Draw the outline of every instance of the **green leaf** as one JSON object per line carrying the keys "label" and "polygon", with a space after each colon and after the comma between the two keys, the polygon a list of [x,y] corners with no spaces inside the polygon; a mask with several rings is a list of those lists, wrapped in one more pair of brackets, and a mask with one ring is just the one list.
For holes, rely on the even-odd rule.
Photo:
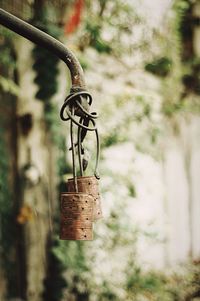
{"label": "green leaf", "polygon": [[1,89],[5,92],[8,92],[14,95],[18,96],[19,94],[19,86],[17,86],[15,82],[13,80],[6,78],[2,76],[0,76],[0,85]]}

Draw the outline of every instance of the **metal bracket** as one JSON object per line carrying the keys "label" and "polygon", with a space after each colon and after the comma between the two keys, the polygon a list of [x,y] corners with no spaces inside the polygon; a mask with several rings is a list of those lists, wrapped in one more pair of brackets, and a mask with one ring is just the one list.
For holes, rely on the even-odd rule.
{"label": "metal bracket", "polygon": [[60,42],[46,33],[40,30],[26,22],[9,13],[2,9],[0,9],[0,24],[4,26],[36,44],[48,50],[65,62],[69,69],[70,70],[72,87],[71,88],[71,92],[83,90],[86,90],[86,86],[83,71],[81,66],[78,60],[74,54]]}

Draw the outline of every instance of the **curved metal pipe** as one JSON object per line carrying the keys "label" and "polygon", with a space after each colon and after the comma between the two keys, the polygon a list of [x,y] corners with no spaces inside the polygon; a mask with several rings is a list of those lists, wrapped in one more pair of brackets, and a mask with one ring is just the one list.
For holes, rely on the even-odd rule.
{"label": "curved metal pipe", "polygon": [[47,49],[51,52],[57,56],[66,63],[70,71],[71,77],[72,86],[72,90],[77,90],[77,88],[85,89],[86,87],[83,71],[81,66],[75,55],[60,42],[46,33],[38,29],[26,22],[9,13],[2,9],[0,9],[0,24],[6,27],[36,44],[42,47]]}

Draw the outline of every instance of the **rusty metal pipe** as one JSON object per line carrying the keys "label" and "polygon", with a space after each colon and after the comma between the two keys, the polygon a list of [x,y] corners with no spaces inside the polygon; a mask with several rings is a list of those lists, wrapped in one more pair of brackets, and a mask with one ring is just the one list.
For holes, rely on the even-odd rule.
{"label": "rusty metal pipe", "polygon": [[60,42],[46,33],[38,29],[26,22],[9,13],[2,9],[0,9],[0,24],[31,41],[36,44],[42,47],[47,49],[66,63],[70,71],[71,77],[72,87],[72,91],[79,89],[85,89],[86,87],[83,71],[81,66],[78,60],[75,55]]}

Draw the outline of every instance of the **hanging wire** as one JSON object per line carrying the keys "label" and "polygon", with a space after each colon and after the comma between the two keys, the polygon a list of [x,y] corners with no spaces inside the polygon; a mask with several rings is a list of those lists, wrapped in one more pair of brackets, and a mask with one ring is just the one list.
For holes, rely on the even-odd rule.
{"label": "hanging wire", "polygon": [[[71,143],[72,155],[73,171],[73,175],[75,190],[75,192],[78,192],[77,178],[76,169],[76,160],[75,149],[74,138],[74,134],[73,121],[71,118],[70,127],[70,131]],[[74,107],[72,107],[72,117],[74,114]]]}
{"label": "hanging wire", "polygon": [[[83,176],[83,167],[81,155],[82,155],[82,151],[81,138],[81,134],[82,128],[80,127],[78,127],[78,156],[79,162],[80,172],[80,176]],[[80,122],[81,124],[81,119]]]}
{"label": "hanging wire", "polygon": [[[85,169],[83,165],[82,156],[84,153],[84,149],[82,144],[85,138],[88,131],[95,131],[97,148],[96,155],[96,161],[94,170],[94,174],[97,179],[99,179],[98,169],[100,149],[99,137],[97,128],[95,120],[98,116],[96,112],[89,113],[89,108],[92,103],[92,98],[90,94],[86,91],[80,91],[72,93],[66,98],[64,103],[61,108],[60,112],[60,116],[63,121],[67,121],[70,120],[70,127],[71,145],[70,150],[72,150],[73,174],[75,189],[76,193],[78,190],[77,182],[76,163],[76,158],[75,160],[76,153],[75,149],[77,145],[79,166],[80,170],[80,176],[83,176]],[[74,143],[74,131],[73,124],[75,124],[78,126],[77,137],[77,143]],[[87,109],[82,105],[84,99],[86,101],[85,105]],[[79,121],[77,118],[78,115]]]}

